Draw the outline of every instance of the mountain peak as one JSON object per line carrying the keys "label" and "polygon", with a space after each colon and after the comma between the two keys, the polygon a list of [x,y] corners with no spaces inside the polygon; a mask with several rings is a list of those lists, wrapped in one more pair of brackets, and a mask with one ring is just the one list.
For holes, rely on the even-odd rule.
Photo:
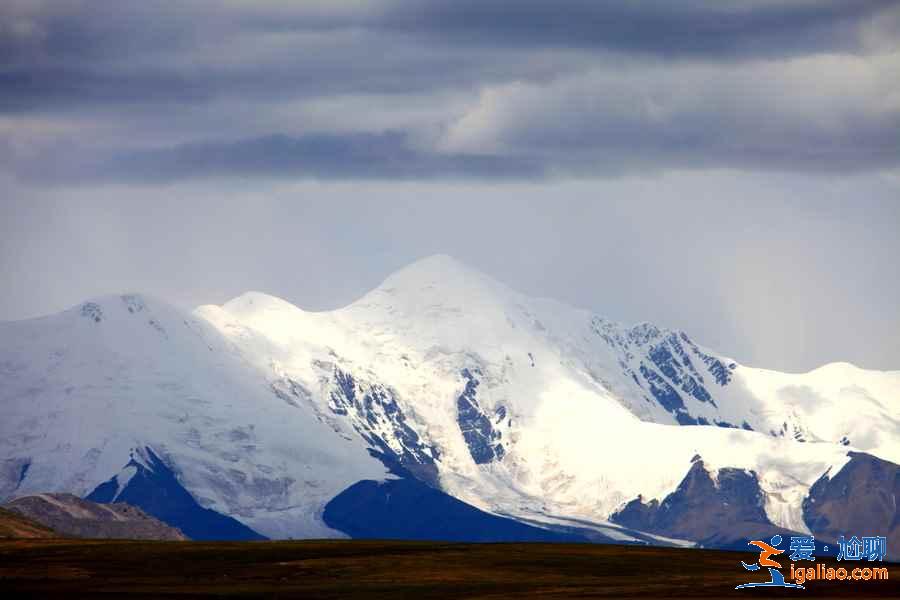
{"label": "mountain peak", "polygon": [[248,316],[252,314],[256,314],[273,311],[277,312],[284,311],[301,311],[303,310],[287,301],[278,297],[258,291],[248,291],[235,298],[225,303],[222,307],[226,311],[235,315],[239,315]]}
{"label": "mountain peak", "polygon": [[427,283],[438,281],[478,277],[487,278],[483,274],[451,256],[446,254],[435,254],[417,260],[402,268],[388,277],[385,283],[396,281]]}
{"label": "mountain peak", "polygon": [[476,314],[480,311],[495,312],[515,293],[505,285],[452,257],[444,254],[436,254],[416,261],[390,275],[374,290],[355,303],[355,307],[376,305],[400,310],[407,309],[410,314],[439,307]]}
{"label": "mountain peak", "polygon": [[100,323],[110,319],[116,320],[129,317],[144,316],[150,320],[172,316],[183,316],[182,311],[165,301],[148,294],[138,293],[124,293],[122,294],[110,294],[91,298],[65,311],[60,314],[74,314],[96,323]]}

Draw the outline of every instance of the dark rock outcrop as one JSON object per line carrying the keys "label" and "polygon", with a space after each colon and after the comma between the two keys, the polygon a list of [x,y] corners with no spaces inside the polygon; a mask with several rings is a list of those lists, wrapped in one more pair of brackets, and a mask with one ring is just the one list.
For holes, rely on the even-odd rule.
{"label": "dark rock outcrop", "polygon": [[[501,460],[505,454],[505,449],[501,441],[502,435],[500,431],[495,428],[491,420],[480,405],[477,399],[477,389],[480,383],[477,376],[481,373],[477,370],[463,369],[461,373],[466,382],[464,390],[457,399],[457,421],[472,458],[476,464],[483,464]],[[499,407],[495,417],[501,420],[506,416],[505,407]]]}
{"label": "dark rock outcrop", "polygon": [[71,494],[39,494],[17,498],[5,505],[8,510],[19,514],[46,527],[63,536],[86,538],[142,539],[147,540],[187,540],[186,536],[180,531],[147,514],[138,508],[127,504],[105,505],[85,500]]}
{"label": "dark rock outcrop", "polygon": [[350,373],[334,367],[334,385],[330,395],[329,408],[335,414],[349,419],[356,431],[369,443],[372,454],[381,460],[390,469],[396,466],[432,486],[438,486],[438,471],[434,461],[441,457],[437,447],[428,443],[414,428],[398,404],[392,390],[379,384],[360,381]]}
{"label": "dark rock outcrop", "polygon": [[[725,364],[720,360],[702,351],[685,333],[662,330],[649,323],[639,324],[623,332],[612,323],[594,316],[590,328],[612,348],[622,354],[619,363],[624,373],[649,394],[682,425],[710,425],[709,420],[701,416],[692,414],[685,400],[691,398],[699,402],[716,406],[715,395],[719,388],[729,385],[736,363]],[[635,369],[629,365],[635,358],[639,360]]]}
{"label": "dark rock outcrop", "polygon": [[748,539],[762,539],[777,533],[786,533],[769,521],[764,509],[765,498],[755,473],[733,468],[719,469],[715,482],[699,457],[695,457],[693,464],[677,489],[660,502],[653,500],[647,503],[639,496],[613,515],[610,520],[623,526],[668,537],[695,541],[706,547],[745,549]]}
{"label": "dark rock outcrop", "polygon": [[849,452],[850,461],[837,473],[832,476],[826,472],[811,488],[809,494],[803,505],[803,513],[806,524],[819,540],[833,542],[843,535],[847,540],[852,536],[886,536],[888,556],[894,560],[900,557],[900,477],[900,466],[865,453]]}

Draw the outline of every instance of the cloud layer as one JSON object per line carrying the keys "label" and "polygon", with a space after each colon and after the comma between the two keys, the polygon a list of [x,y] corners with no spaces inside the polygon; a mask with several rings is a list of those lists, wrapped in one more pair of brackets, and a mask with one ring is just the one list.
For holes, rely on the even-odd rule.
{"label": "cloud layer", "polygon": [[39,2],[11,0],[0,11],[0,166],[7,175],[34,185],[115,180],[148,183],[227,176],[338,179],[530,179],[550,177],[598,177],[645,170],[729,168],[805,172],[860,172],[898,168],[900,151],[900,5],[890,0],[806,0],[591,2],[586,0],[501,2],[486,0],[303,2],[115,1],[111,0]]}

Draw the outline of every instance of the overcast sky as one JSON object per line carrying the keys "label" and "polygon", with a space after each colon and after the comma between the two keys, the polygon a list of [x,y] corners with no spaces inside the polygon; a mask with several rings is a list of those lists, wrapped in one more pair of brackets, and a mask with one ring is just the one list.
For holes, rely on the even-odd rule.
{"label": "overcast sky", "polygon": [[6,0],[0,11],[0,319],[18,319],[63,309],[93,295],[144,290],[185,306],[226,300],[250,288],[272,293],[308,309],[333,309],[352,301],[397,268],[430,253],[449,253],[526,293],[553,297],[623,322],[648,321],[685,330],[698,341],[751,365],[797,371],[840,359],[879,369],[900,369],[900,4],[894,0],[715,0],[655,1],[522,0],[240,1]]}

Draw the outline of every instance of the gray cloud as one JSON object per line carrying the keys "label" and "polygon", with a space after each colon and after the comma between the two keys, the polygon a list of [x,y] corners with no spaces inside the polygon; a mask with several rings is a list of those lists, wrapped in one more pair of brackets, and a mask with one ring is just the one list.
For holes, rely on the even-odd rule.
{"label": "gray cloud", "polygon": [[795,0],[788,2],[765,0],[686,0],[676,4],[662,0],[595,2],[588,0],[522,0],[513,7],[501,0],[435,0],[426,3],[412,0],[286,3],[282,2],[222,3],[205,0],[185,0],[176,7],[164,0],[124,1],[107,0],[48,2],[11,1],[0,13],[8,25],[0,30],[0,47],[14,63],[64,59],[105,60],[118,55],[163,54],[189,48],[215,37],[234,38],[236,34],[301,33],[352,31],[424,34],[426,43],[438,38],[497,46],[512,45],[524,48],[539,46],[603,48],[671,57],[682,55],[714,60],[844,51],[861,51],[866,47],[865,28],[897,6],[892,0]]}
{"label": "gray cloud", "polygon": [[[450,178],[530,179],[540,175],[541,165],[522,158],[459,153],[435,153],[416,149],[402,132],[386,132],[381,134],[309,135],[295,137],[277,135],[226,142],[192,143],[161,149],[119,153],[106,158],[81,160],[69,149],[63,149],[52,158],[46,157],[24,163],[19,173],[30,181],[67,183],[104,181],[133,182],[173,181],[201,177],[244,177],[250,175],[291,178],[362,179],[391,179],[396,180]],[[41,165],[31,171],[30,165]]]}
{"label": "gray cloud", "polygon": [[900,220],[900,3],[874,0],[545,1],[393,0],[211,2],[207,0],[7,0],[0,5],[0,170],[0,320],[56,311],[101,293],[146,290],[186,306],[226,300],[251,288],[277,294],[307,309],[335,308],[355,299],[392,271],[430,253],[448,252],[529,294],[553,297],[627,322],[646,320],[684,329],[700,341],[750,364],[797,371],[838,359],[889,370],[900,366],[900,281],[895,274]]}
{"label": "gray cloud", "polygon": [[552,1],[524,0],[511,7],[508,2],[485,0],[437,0],[428,2],[395,2],[382,21],[393,27],[490,45],[516,44],[527,47],[537,45],[601,48],[655,55],[667,58],[683,56],[717,60],[753,57],[782,57],[788,55],[842,51],[858,52],[864,48],[861,26],[897,4],[889,0],[863,0],[852,2],[837,0],[796,0],[791,2],[707,0],[693,0],[674,3],[664,0],[647,0],[640,2],[598,2],[587,0]]}
{"label": "gray cloud", "polygon": [[272,0],[250,3],[92,1],[34,2],[14,0],[0,7],[0,53],[0,170],[33,184],[116,180],[149,183],[227,175],[335,178],[512,178],[608,176],[639,170],[731,168],[765,170],[858,172],[893,168],[900,160],[897,131],[900,127],[900,84],[894,74],[900,66],[900,6],[881,0],[639,2],[525,1],[514,4],[488,1],[280,2]]}
{"label": "gray cloud", "polygon": [[660,167],[691,168],[741,167],[747,169],[813,171],[850,171],[888,168],[900,161],[900,86],[891,75],[900,69],[900,53],[864,59],[856,57],[813,57],[778,63],[756,62],[737,70],[724,65],[692,65],[673,70],[666,66],[650,66],[623,73],[604,67],[544,84],[517,83],[489,88],[447,131],[445,148],[537,156],[562,170],[598,174]]}

